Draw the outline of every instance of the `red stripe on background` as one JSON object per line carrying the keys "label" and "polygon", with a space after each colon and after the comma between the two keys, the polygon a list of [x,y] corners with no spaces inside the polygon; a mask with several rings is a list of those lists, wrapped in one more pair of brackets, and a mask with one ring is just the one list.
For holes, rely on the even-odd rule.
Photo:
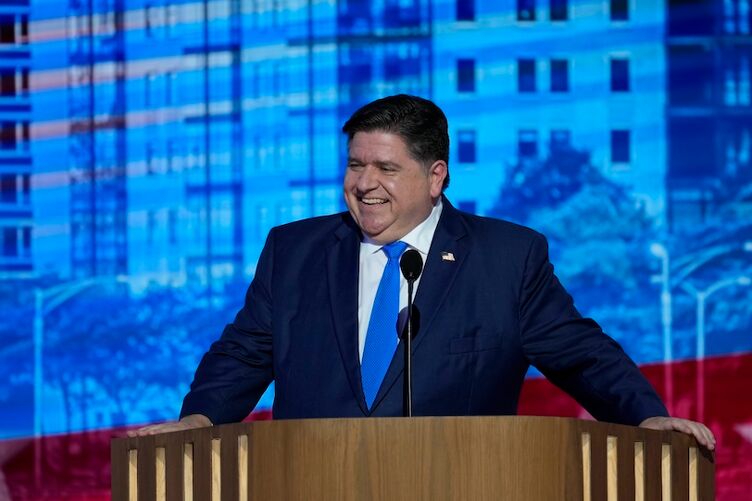
{"label": "red stripe on background", "polygon": [[[695,419],[698,413],[696,388],[700,369],[704,374],[705,398],[704,420],[711,428],[718,439],[717,460],[717,501],[747,501],[752,499],[752,403],[750,388],[752,381],[752,354],[708,358],[699,365],[695,360],[671,364],[671,371],[666,371],[662,364],[644,366],[640,368],[662,395],[667,372],[671,374],[673,381],[673,401],[669,406],[675,416]],[[0,500],[7,492],[11,499],[18,501],[60,500],[109,500],[110,469],[109,464],[109,444],[112,437],[124,435],[125,428],[66,435],[45,437],[41,441],[42,458],[41,481],[36,485],[34,475],[34,442],[30,439],[0,441],[0,464],[7,485],[2,485],[3,475],[0,475]],[[520,414],[582,417],[586,415],[580,406],[571,398],[543,379],[529,379],[524,386],[519,409]],[[257,419],[267,419],[271,417],[269,413],[253,416]]]}
{"label": "red stripe on background", "polygon": [[[30,438],[0,441],[0,500],[27,501],[108,501],[110,497],[110,442],[112,438],[125,436],[127,431],[139,427],[134,426],[60,435],[45,436],[40,441],[39,448],[42,458],[40,479],[36,479],[34,455],[38,445]],[[254,412],[246,421],[265,420],[271,419],[271,411]]]}

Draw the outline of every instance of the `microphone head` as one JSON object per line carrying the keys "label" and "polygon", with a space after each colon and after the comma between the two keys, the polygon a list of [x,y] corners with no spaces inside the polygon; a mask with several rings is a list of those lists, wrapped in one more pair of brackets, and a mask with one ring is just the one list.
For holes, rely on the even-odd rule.
{"label": "microphone head", "polygon": [[421,274],[423,265],[423,261],[419,252],[413,249],[409,249],[402,254],[400,261],[400,268],[403,275],[409,282],[415,281]]}

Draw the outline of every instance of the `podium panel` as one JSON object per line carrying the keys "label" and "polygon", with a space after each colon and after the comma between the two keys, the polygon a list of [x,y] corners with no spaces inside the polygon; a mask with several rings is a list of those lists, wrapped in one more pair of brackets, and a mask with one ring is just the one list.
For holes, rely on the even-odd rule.
{"label": "podium panel", "polygon": [[714,457],[689,436],[675,432],[662,432],[626,426],[563,418],[537,417],[422,417],[270,421],[227,425],[145,437],[112,440],[112,499],[116,501],[171,500],[309,500],[476,500],[507,499],[533,501],[554,500],[612,501],[623,500],[714,500]]}

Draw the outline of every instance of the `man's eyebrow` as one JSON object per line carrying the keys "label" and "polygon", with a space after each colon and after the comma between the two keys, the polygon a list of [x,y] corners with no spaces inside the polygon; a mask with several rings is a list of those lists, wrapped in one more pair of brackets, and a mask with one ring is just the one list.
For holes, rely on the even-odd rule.
{"label": "man's eyebrow", "polygon": [[[385,168],[383,167],[392,168],[400,168],[399,164],[389,161],[373,161],[372,164],[380,168]],[[347,164],[353,163],[362,164],[366,163],[361,160],[361,159],[349,156],[347,160]]]}
{"label": "man's eyebrow", "polygon": [[373,163],[378,167],[382,168],[383,167],[400,168],[399,164],[393,162],[387,161],[374,161]]}

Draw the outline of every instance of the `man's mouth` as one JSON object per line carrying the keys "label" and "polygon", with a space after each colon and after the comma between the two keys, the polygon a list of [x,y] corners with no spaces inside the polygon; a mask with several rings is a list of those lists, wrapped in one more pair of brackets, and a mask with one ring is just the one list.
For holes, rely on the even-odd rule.
{"label": "man's mouth", "polygon": [[387,203],[388,201],[387,199],[379,198],[375,198],[371,197],[367,198],[363,197],[359,200],[363,203],[367,205],[379,205]]}

